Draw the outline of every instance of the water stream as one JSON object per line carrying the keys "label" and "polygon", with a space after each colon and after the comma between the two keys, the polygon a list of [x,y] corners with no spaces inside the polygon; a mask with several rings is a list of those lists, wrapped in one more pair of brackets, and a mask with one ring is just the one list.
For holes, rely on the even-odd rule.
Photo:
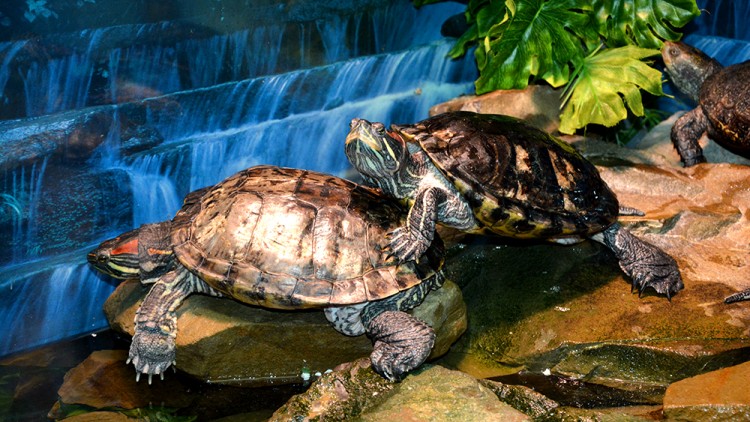
{"label": "water stream", "polygon": [[[0,357],[106,327],[101,306],[116,284],[92,271],[84,262],[86,249],[122,230],[173,217],[187,192],[217,182],[239,170],[257,164],[301,167],[345,176],[349,167],[342,150],[350,119],[360,117],[389,122],[410,122],[426,117],[429,106],[471,91],[476,70],[471,56],[454,62],[444,58],[453,42],[438,35],[441,22],[462,8],[452,3],[424,12],[396,2],[378,9],[306,23],[268,25],[236,32],[188,39],[169,44],[152,43],[160,31],[172,33],[175,24],[147,24],[134,29],[141,43],[119,45],[117,33],[132,33],[133,28],[105,28],[81,32],[81,49],[44,61],[28,59],[30,40],[1,44],[0,87],[8,105],[25,104],[22,120],[0,122],[24,133],[35,133],[28,141],[41,149],[47,135],[71,126],[81,140],[97,121],[108,122],[98,132],[103,141],[84,162],[65,151],[62,158],[43,153],[31,163],[1,172],[0,232],[7,238],[0,242],[9,252],[0,255],[0,314],[9,330],[0,341]],[[125,129],[136,114],[139,127],[154,135],[153,145],[133,151],[123,149],[132,134]],[[288,58],[290,36],[295,38],[296,60]],[[112,106],[82,107],[134,99],[139,101]],[[31,116],[41,116],[53,130],[40,129],[39,120]],[[23,98],[11,97],[19,86],[23,87]]]}

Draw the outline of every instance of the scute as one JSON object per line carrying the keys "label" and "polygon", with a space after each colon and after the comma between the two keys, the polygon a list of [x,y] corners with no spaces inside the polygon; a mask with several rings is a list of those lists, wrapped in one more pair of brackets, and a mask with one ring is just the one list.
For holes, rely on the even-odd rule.
{"label": "scute", "polygon": [[463,195],[472,207],[478,220],[495,233],[522,238],[553,237],[563,235],[586,235],[598,232],[612,224],[616,219],[619,205],[614,194],[600,177],[597,169],[570,146],[513,117],[460,112],[438,115],[411,126],[399,126],[398,130],[417,142],[435,164]]}
{"label": "scute", "polygon": [[410,262],[398,265],[388,254],[388,233],[403,223],[406,214],[397,204],[385,201],[379,192],[336,177],[315,172],[266,166],[260,166],[245,170],[210,188],[191,195],[172,221],[172,242],[175,255],[182,264],[216,289],[227,295],[243,302],[275,308],[288,309],[352,304],[385,298],[416,285],[436,271],[442,263],[442,243],[438,241],[428,252],[424,263],[417,264]]}
{"label": "scute", "polygon": [[709,76],[701,88],[699,101],[711,123],[709,135],[727,149],[744,156],[750,155],[750,62],[744,62],[727,67],[713,75]]}

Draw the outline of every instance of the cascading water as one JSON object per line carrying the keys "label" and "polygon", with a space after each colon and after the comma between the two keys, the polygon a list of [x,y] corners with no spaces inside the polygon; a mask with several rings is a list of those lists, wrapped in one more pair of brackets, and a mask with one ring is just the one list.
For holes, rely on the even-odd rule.
{"label": "cascading water", "polygon": [[[100,28],[36,42],[26,40],[0,44],[0,96],[19,96],[3,81],[20,74],[13,87],[23,87],[24,114],[13,104],[0,104],[0,119],[37,116],[99,104],[108,104],[145,98],[259,76],[332,63],[361,55],[395,51],[430,42],[438,37],[442,19],[463,9],[458,5],[448,3],[434,6],[427,11],[416,10],[407,2],[393,2],[376,9],[345,15],[335,15],[310,22],[290,23],[263,23],[249,29],[219,34],[207,28],[169,23],[145,24]],[[191,39],[169,40],[182,35]]]}
{"label": "cascading water", "polygon": [[[387,5],[379,10],[315,21],[314,25],[294,24],[293,34],[302,48],[297,61],[287,58],[288,33],[290,25],[248,30],[153,47],[113,45],[105,55],[92,43],[88,53],[63,59],[90,63],[89,70],[79,70],[77,81],[68,80],[73,73],[38,67],[37,72],[61,83],[70,94],[60,104],[79,104],[88,79],[107,78],[106,96],[117,100],[125,83],[133,84],[147,100],[42,116],[44,120],[32,119],[7,123],[6,137],[20,133],[35,141],[42,158],[3,172],[2,192],[22,204],[21,214],[15,212],[16,204],[0,206],[0,215],[18,214],[7,229],[0,227],[11,239],[0,242],[19,246],[12,256],[0,260],[0,315],[22,323],[3,320],[10,329],[0,342],[0,356],[106,327],[100,307],[116,283],[93,272],[83,261],[88,248],[107,237],[141,224],[172,218],[186,192],[215,183],[241,169],[258,164],[291,166],[345,175],[349,165],[343,154],[343,141],[353,116],[388,122],[409,122],[426,117],[429,106],[471,91],[476,70],[471,57],[452,62],[445,57],[453,41],[440,39],[438,28],[447,17],[462,10],[462,6],[449,4],[418,13],[408,3]],[[58,156],[51,162],[43,152],[48,135],[69,131],[68,139],[87,140],[85,127],[106,121],[101,143],[85,162],[75,157],[61,170]],[[268,76],[253,74],[275,71],[294,62],[295,70]],[[108,29],[101,29],[92,37],[111,45]],[[5,59],[25,50],[14,45],[5,47]],[[62,156],[77,157],[75,147],[67,144]],[[135,120],[140,131],[135,137],[125,129]],[[170,29],[169,25],[151,25],[143,32]],[[153,135],[142,147],[144,132]],[[64,109],[45,106],[43,113]],[[45,223],[41,214],[56,217]],[[316,64],[310,68],[299,68],[301,63]],[[314,39],[325,46],[309,45]],[[375,50],[389,53],[371,55]]]}

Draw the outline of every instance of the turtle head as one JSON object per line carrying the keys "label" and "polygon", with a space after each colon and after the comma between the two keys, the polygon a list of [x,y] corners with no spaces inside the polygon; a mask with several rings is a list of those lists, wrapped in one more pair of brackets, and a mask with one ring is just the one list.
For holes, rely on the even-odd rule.
{"label": "turtle head", "polygon": [[368,181],[372,181],[384,190],[390,192],[388,181],[392,180],[397,177],[397,173],[405,166],[408,159],[408,151],[405,141],[398,135],[387,131],[382,123],[376,122],[372,123],[366,120],[355,118],[350,122],[350,131],[346,139],[345,153],[352,164]]}
{"label": "turtle head", "polygon": [[171,221],[159,223],[144,225],[137,229],[131,230],[116,237],[105,241],[87,255],[88,262],[99,271],[118,279],[129,279],[136,278],[145,279],[160,275],[171,269],[174,264],[173,251],[169,244]]}
{"label": "turtle head", "polygon": [[675,42],[665,41],[661,51],[666,70],[674,84],[684,93],[696,102],[698,102],[699,98],[700,89],[706,79],[711,75],[721,70],[724,67],[717,61],[696,48],[681,42]]}
{"label": "turtle head", "polygon": [[140,275],[140,270],[138,254],[138,235],[139,229],[135,229],[114,238],[105,241],[87,255],[88,262],[99,271],[118,279],[138,278]]}

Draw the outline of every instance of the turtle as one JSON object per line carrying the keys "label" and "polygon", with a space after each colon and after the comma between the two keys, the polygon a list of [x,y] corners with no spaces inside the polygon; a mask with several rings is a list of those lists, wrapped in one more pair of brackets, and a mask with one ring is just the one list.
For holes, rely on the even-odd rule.
{"label": "turtle", "polygon": [[127,360],[135,365],[138,380],[142,374],[163,376],[169,365],[175,365],[176,309],[190,293],[201,293],[233,299],[246,304],[276,309],[321,308],[335,329],[348,336],[368,335],[375,344],[371,357],[373,369],[387,379],[396,381],[425,361],[434,344],[435,334],[429,325],[405,312],[419,304],[428,292],[440,288],[445,278],[442,272],[444,249],[442,241],[434,241],[418,261],[399,262],[389,254],[386,233],[403,224],[407,214],[402,206],[377,190],[331,175],[303,170],[270,166],[257,166],[242,171],[213,186],[189,194],[172,220],[145,225],[104,242],[88,254],[88,261],[97,269],[118,279],[139,278],[143,283],[152,285],[136,314],[135,331]]}
{"label": "turtle", "polygon": [[637,210],[620,206],[616,196],[602,179],[597,169],[570,145],[514,117],[453,110],[413,124],[392,126],[388,131],[382,123],[356,118],[351,121],[344,152],[367,184],[377,187],[408,205],[408,222],[390,233],[392,253],[402,260],[418,258],[433,239],[437,222],[469,233],[490,234],[519,239],[542,239],[564,244],[576,243],[588,238],[598,241],[614,252],[621,268],[632,280],[632,287],[641,294],[649,286],[669,299],[684,287],[675,259],[660,249],[634,236],[616,221],[620,214],[632,214]]}
{"label": "turtle", "polygon": [[704,133],[724,148],[743,157],[750,158],[750,60],[725,67],[698,49],[682,42],[665,41],[661,51],[666,70],[676,87],[697,103],[697,107],[685,113],[676,120],[671,131],[671,139],[680,156],[684,166],[689,167],[706,161],[698,141]]}

